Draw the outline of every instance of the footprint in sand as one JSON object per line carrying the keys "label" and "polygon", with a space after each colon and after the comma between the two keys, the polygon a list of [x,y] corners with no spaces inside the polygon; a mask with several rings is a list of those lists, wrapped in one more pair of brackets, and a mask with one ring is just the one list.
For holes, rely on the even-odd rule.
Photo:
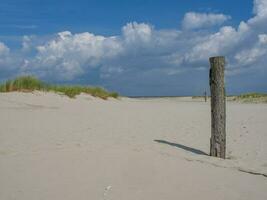
{"label": "footprint in sand", "polygon": [[107,186],[104,191],[104,194],[103,195],[105,200],[108,198],[106,197],[108,192],[112,189],[112,186]]}
{"label": "footprint in sand", "polygon": [[81,144],[80,143],[76,143],[77,148],[78,147],[81,147]]}

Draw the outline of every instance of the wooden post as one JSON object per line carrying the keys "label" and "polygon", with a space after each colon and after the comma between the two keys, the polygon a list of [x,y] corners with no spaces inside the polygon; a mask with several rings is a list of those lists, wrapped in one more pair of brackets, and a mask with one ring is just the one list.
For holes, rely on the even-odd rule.
{"label": "wooden post", "polygon": [[204,95],[205,102],[207,102],[207,92],[205,90]]}
{"label": "wooden post", "polygon": [[225,159],[226,145],[226,108],[224,80],[224,74],[225,58],[221,56],[217,57],[212,57],[209,59],[210,63],[210,70],[209,79],[210,83],[211,101],[211,128],[210,149],[210,155],[212,156],[219,157]]}

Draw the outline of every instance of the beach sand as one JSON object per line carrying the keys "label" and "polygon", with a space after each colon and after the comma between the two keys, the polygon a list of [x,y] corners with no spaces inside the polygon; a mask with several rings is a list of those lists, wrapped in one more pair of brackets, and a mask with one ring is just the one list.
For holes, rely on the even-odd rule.
{"label": "beach sand", "polygon": [[227,103],[227,160],[209,157],[210,121],[210,102],[205,103],[201,99],[181,98],[131,99],[130,98],[112,99],[106,101],[86,95],[81,95],[74,99],[52,93],[35,92],[31,93],[0,93],[0,200],[7,200],[150,200],[196,199],[201,200],[214,199],[267,200],[267,104],[244,104],[231,102]]}

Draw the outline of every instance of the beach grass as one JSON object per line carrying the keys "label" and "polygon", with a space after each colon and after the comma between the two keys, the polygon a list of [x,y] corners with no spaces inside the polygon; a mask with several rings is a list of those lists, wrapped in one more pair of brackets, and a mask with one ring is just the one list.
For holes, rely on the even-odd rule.
{"label": "beach grass", "polygon": [[246,103],[267,103],[267,94],[265,93],[245,93],[247,94],[242,94],[234,97],[233,99],[234,101],[238,101]]}
{"label": "beach grass", "polygon": [[42,91],[52,91],[54,92],[63,94],[71,98],[76,98],[74,97],[82,93],[89,94],[93,96],[105,99],[110,98],[108,97],[118,98],[119,94],[115,92],[110,92],[100,87],[81,86],[77,85],[54,85],[46,83],[33,76],[21,76],[11,80],[9,80],[2,84],[0,84],[0,92],[10,92],[14,91],[31,92],[35,90]]}
{"label": "beach grass", "polygon": [[[226,97],[227,101],[234,101],[244,103],[267,103],[267,94],[265,93],[258,93],[252,92],[254,93],[246,93],[238,95],[227,95]],[[192,96],[192,99],[200,99],[204,100],[205,97],[203,96]],[[208,99],[210,99],[210,96],[207,96]]]}
{"label": "beach grass", "polygon": [[242,94],[237,97],[243,99],[252,98],[258,98],[267,97],[267,94],[263,93],[245,93],[247,94]]}

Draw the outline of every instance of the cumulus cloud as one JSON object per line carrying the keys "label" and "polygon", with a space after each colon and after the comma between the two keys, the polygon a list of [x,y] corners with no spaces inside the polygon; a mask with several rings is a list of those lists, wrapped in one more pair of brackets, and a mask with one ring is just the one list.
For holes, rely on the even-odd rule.
{"label": "cumulus cloud", "polygon": [[258,36],[260,45],[261,44],[267,44],[267,34],[261,34],[259,35]]}
{"label": "cumulus cloud", "polygon": [[10,50],[4,43],[0,42],[0,72],[2,71],[4,67],[6,67],[7,58]]}
{"label": "cumulus cloud", "polygon": [[4,43],[0,42],[0,56],[1,56],[5,55],[9,53],[9,49]]}
{"label": "cumulus cloud", "polygon": [[12,52],[8,46],[1,42],[0,43],[0,80],[2,80],[11,77],[9,76],[14,76],[20,69],[20,62],[21,54],[20,52],[16,53],[12,53]]}
{"label": "cumulus cloud", "polygon": [[36,47],[37,51],[35,58],[28,62],[24,65],[24,71],[30,71],[34,70],[38,72],[41,76],[48,76],[53,77],[55,73],[59,78],[68,80],[72,79],[77,76],[82,74],[90,68],[97,67],[101,65],[103,61],[110,59],[115,56],[120,52],[122,48],[116,37],[111,37],[97,36],[91,33],[85,32],[86,33],[73,34],[68,31],[58,33],[52,40],[51,40],[42,45]]}
{"label": "cumulus cloud", "polygon": [[193,12],[189,12],[187,13],[186,13],[182,22],[182,24],[183,28],[188,30],[193,29],[205,28],[208,27],[216,25],[220,25],[231,18],[230,16],[222,14],[206,13],[199,13]]}
{"label": "cumulus cloud", "polygon": [[33,36],[23,36],[22,43],[22,51],[26,52],[31,50],[32,48],[33,47],[31,43],[32,39]]}
{"label": "cumulus cloud", "polygon": [[152,29],[153,29],[150,25],[143,23],[138,24],[137,22],[131,22],[133,23],[129,23],[122,28],[123,35],[126,43],[130,43],[131,44],[137,42],[150,42],[152,33]]}
{"label": "cumulus cloud", "polygon": [[251,48],[247,49],[245,49],[237,53],[236,52],[235,59],[237,62],[239,67],[250,66],[256,67],[254,66],[261,61],[264,66],[264,62],[267,55],[267,34],[262,34],[258,35],[258,42],[255,43]]}
{"label": "cumulus cloud", "polygon": [[267,14],[267,1],[265,0],[254,0],[254,6],[253,10],[254,14],[260,17],[266,16]]}

